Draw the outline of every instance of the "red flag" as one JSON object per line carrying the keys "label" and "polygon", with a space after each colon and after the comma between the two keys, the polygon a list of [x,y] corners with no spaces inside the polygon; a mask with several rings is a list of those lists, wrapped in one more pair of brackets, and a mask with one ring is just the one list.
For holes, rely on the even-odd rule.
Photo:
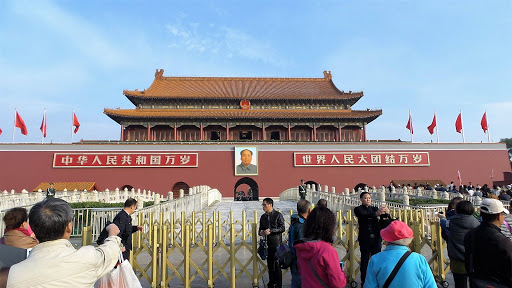
{"label": "red flag", "polygon": [[427,128],[431,135],[434,133],[434,128],[436,127],[437,123],[436,119],[436,115],[435,113],[431,124],[431,125],[427,127]]}
{"label": "red flag", "polygon": [[80,126],[80,124],[75,113],[73,111],[73,126],[75,127],[74,131],[75,135],[78,131]]}
{"label": "red flag", "polygon": [[47,134],[46,116],[46,115],[44,112],[43,118],[40,129],[43,134],[44,139],[45,138]]}
{"label": "red flag", "polygon": [[460,172],[458,169],[457,174],[457,179],[460,181],[462,181]]}
{"label": "red flag", "polygon": [[487,119],[486,113],[485,111],[481,120],[481,126],[485,134],[486,131],[487,133],[488,128]]}
{"label": "red flag", "polygon": [[410,113],[409,114],[409,119],[407,123],[406,128],[409,129],[411,134],[413,134],[413,130],[412,117]]}
{"label": "red flag", "polygon": [[21,134],[26,135],[28,134],[26,126],[23,120],[16,110],[15,124],[15,128],[16,127],[20,128],[21,132]]}
{"label": "red flag", "polygon": [[455,124],[456,132],[461,133],[463,128],[462,123],[462,116],[460,112],[456,120]]}
{"label": "red flag", "polygon": [[2,130],[0,127],[0,135],[1,135],[3,131]]}

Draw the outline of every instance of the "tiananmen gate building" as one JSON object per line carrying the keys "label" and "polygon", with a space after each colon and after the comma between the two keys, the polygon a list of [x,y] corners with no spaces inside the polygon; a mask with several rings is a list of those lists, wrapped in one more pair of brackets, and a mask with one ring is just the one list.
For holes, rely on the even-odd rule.
{"label": "tiananmen gate building", "polygon": [[135,188],[150,190],[166,195],[171,190],[176,198],[179,189],[200,185],[207,185],[218,189],[226,197],[251,188],[254,198],[275,197],[288,188],[296,187],[304,178],[308,183],[335,186],[337,194],[362,182],[372,186],[388,185],[391,180],[420,180],[437,179],[446,183],[457,180],[457,170],[462,176],[464,184],[510,184],[512,175],[505,143],[414,143],[394,141],[371,141],[367,139],[366,126],[382,114],[381,110],[356,110],[352,108],[362,96],[363,92],[345,92],[334,85],[330,72],[324,71],[323,78],[251,78],[229,77],[165,77],[162,70],[157,70],[152,84],[145,90],[124,90],[123,94],[135,105],[134,109],[104,109],[105,114],[120,125],[121,135],[119,142],[84,141],[71,144],[0,144],[0,190],[30,190],[44,182],[94,182],[98,189]]}

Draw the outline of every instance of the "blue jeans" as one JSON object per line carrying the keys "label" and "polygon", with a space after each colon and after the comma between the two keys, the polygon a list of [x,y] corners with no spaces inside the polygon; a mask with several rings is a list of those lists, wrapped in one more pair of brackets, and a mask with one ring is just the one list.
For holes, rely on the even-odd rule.
{"label": "blue jeans", "polygon": [[296,258],[290,268],[291,276],[292,276],[291,281],[291,288],[301,288],[301,276],[298,270],[297,262]]}

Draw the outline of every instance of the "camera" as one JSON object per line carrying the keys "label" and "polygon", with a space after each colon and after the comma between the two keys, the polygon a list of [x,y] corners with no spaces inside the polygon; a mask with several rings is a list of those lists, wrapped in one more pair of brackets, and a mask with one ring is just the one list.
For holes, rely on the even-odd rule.
{"label": "camera", "polygon": [[340,267],[342,271],[344,270],[345,262],[343,261],[338,262],[340,263]]}

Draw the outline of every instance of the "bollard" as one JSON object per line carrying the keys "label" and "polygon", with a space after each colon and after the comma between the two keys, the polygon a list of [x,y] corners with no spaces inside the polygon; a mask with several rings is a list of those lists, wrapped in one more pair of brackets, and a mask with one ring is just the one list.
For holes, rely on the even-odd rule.
{"label": "bollard", "polygon": [[213,257],[214,259],[213,250],[213,245],[214,227],[211,223],[208,226],[208,277],[207,283],[208,287],[212,288],[214,287],[213,278]]}
{"label": "bollard", "polygon": [[168,229],[167,225],[163,225],[162,227],[161,225],[162,232],[161,232],[164,236],[163,235],[161,244],[162,244],[161,251],[162,258],[161,261],[161,276],[160,287],[166,287],[167,269],[167,242],[168,236],[167,238],[168,233]]}

